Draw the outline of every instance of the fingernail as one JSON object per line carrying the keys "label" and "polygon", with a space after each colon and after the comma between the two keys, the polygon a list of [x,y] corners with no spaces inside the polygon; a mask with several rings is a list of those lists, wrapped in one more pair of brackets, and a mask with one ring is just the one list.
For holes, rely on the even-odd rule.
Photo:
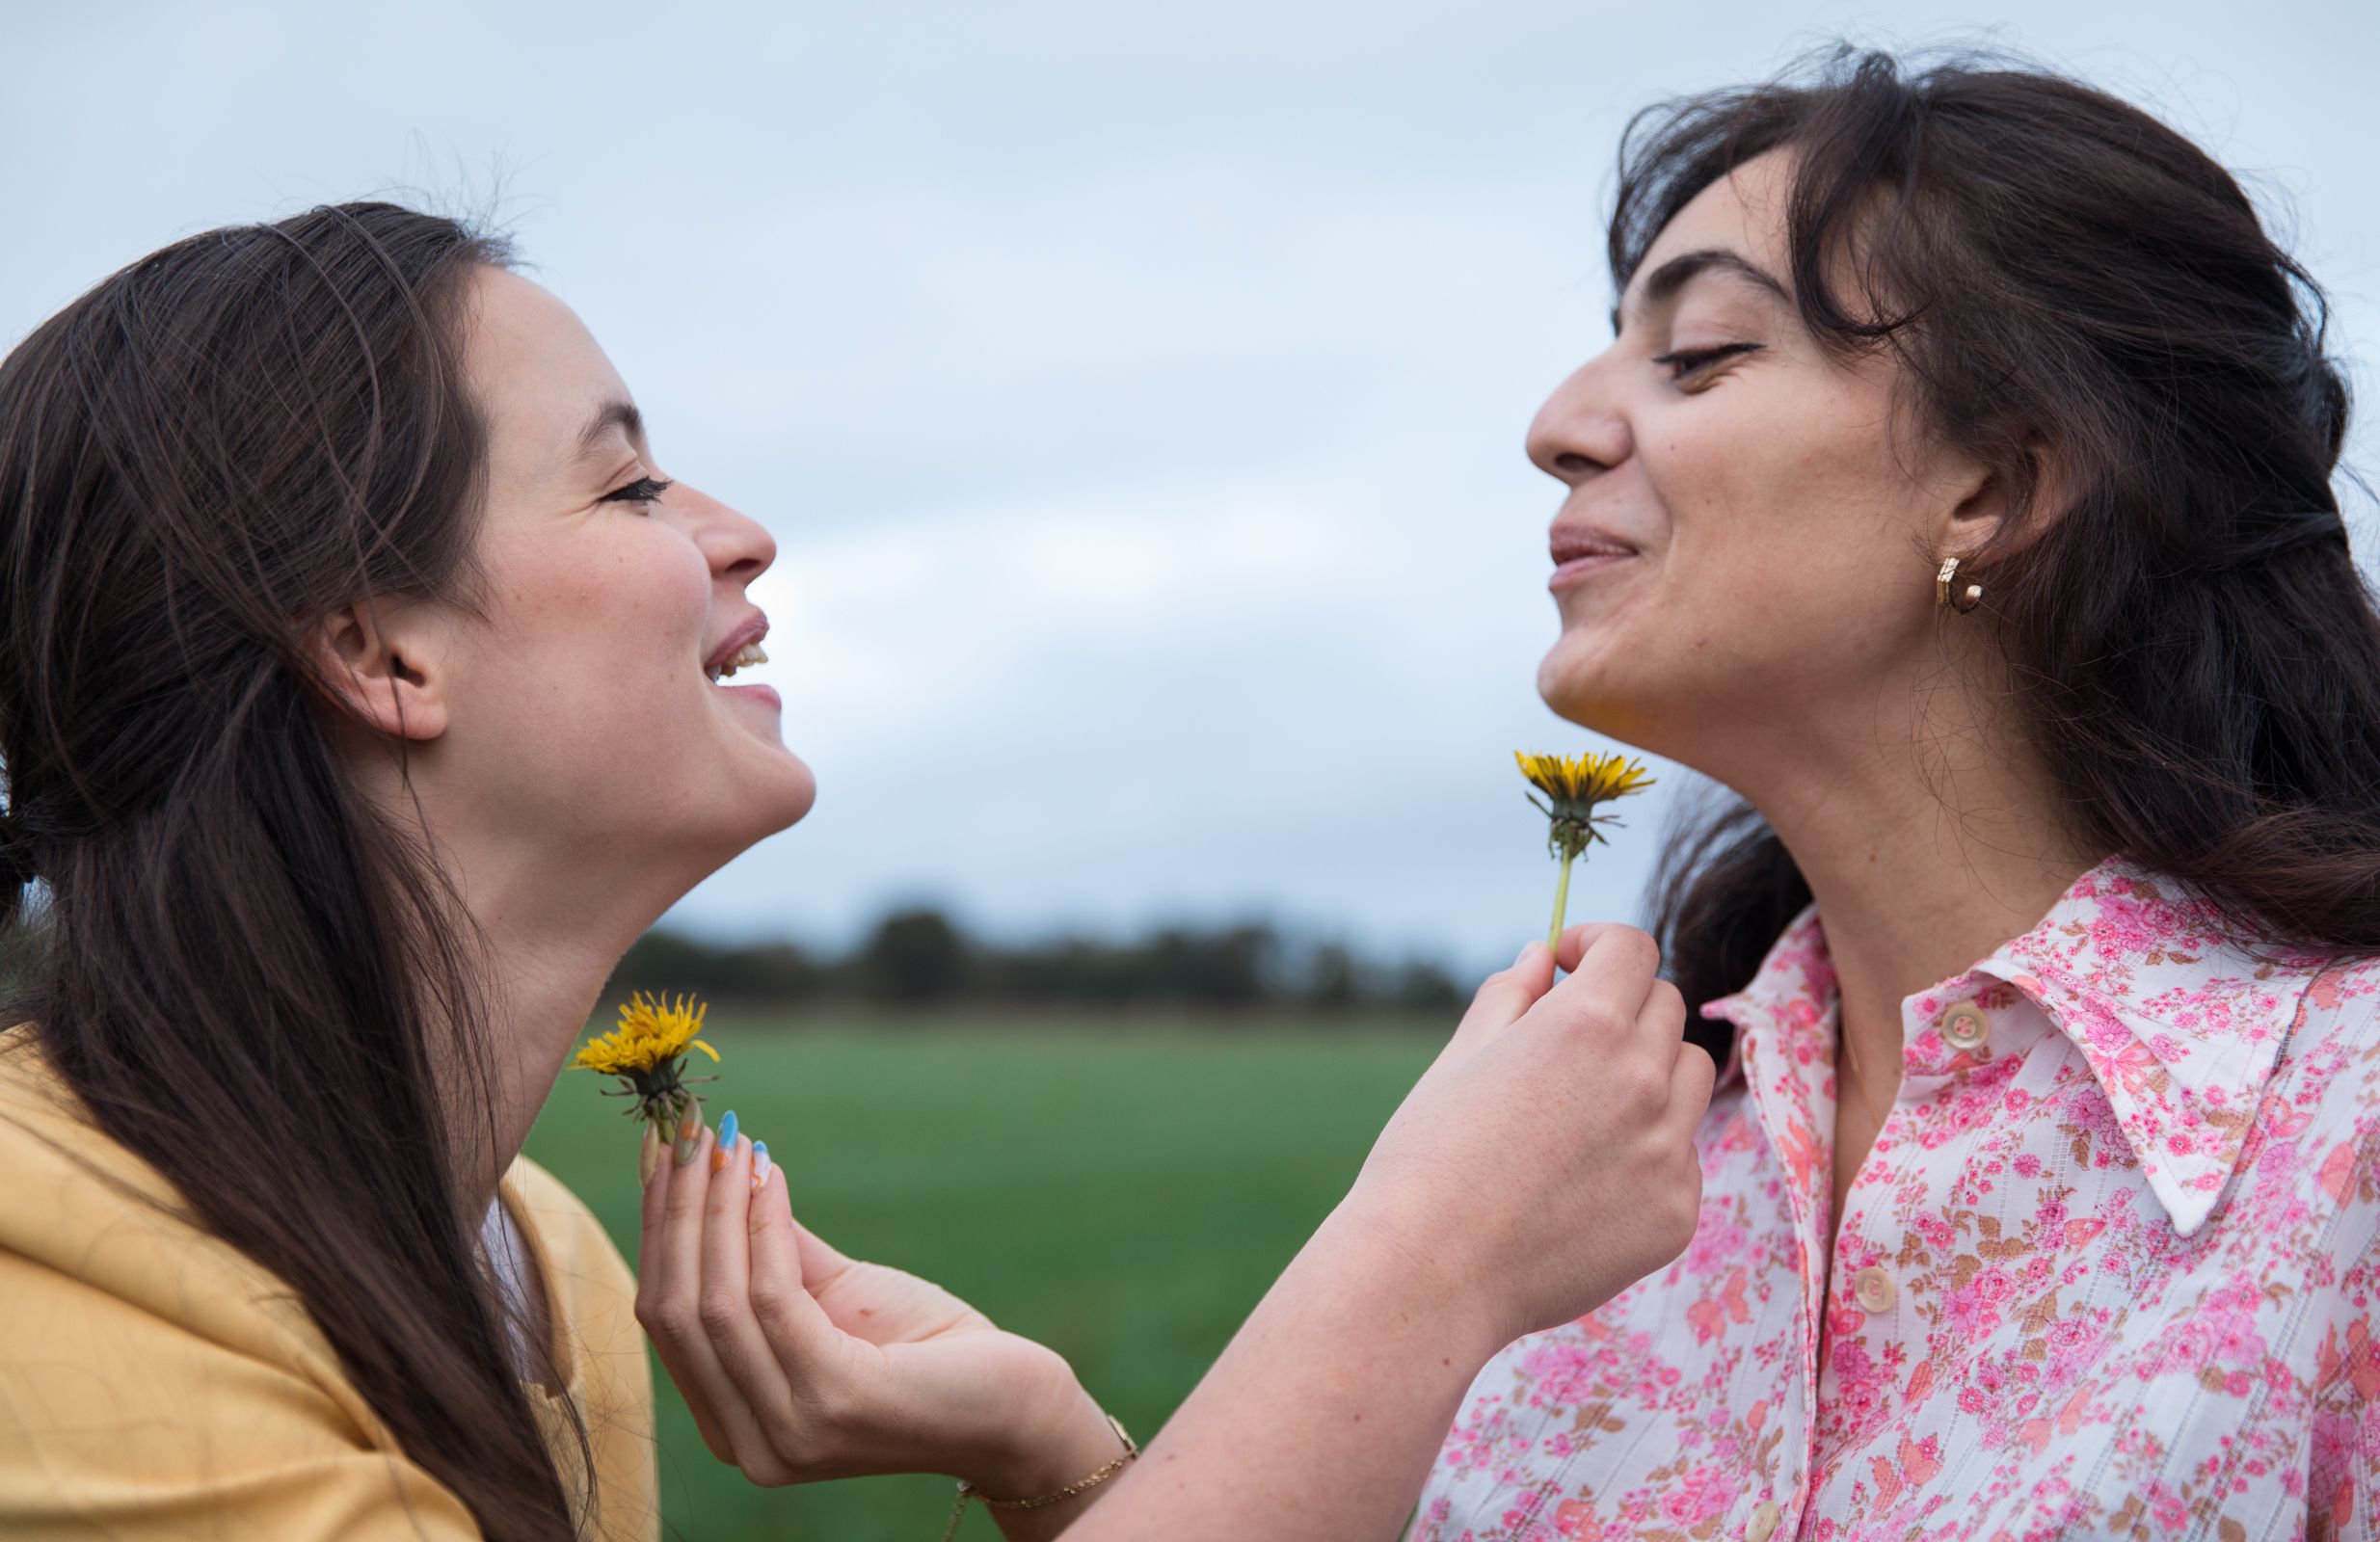
{"label": "fingernail", "polygon": [[754,1161],[752,1186],[756,1190],[765,1183],[771,1165],[771,1160],[764,1142],[756,1142],[754,1148]]}
{"label": "fingernail", "polygon": [[723,1114],[717,1126],[717,1141],[721,1147],[733,1147],[736,1139],[738,1128],[737,1114],[731,1108]]}
{"label": "fingernail", "polygon": [[1527,959],[1531,948],[1537,944],[1532,942],[1524,944],[1514,959],[1514,966],[1517,967]]}
{"label": "fingernail", "polygon": [[649,1185],[657,1168],[661,1144],[658,1128],[648,1122],[640,1152],[640,1184]]}
{"label": "fingernail", "polygon": [[682,1125],[674,1153],[675,1166],[684,1167],[692,1161],[700,1137],[702,1128],[699,1113],[689,1113]]}
{"label": "fingernail", "polygon": [[715,1174],[721,1172],[737,1154],[738,1147],[736,1142],[723,1139],[714,1145],[710,1160],[710,1171]]}

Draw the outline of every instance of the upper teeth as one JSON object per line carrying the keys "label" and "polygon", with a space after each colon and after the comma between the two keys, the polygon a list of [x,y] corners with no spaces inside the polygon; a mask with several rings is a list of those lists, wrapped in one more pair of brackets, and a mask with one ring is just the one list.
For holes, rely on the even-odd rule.
{"label": "upper teeth", "polygon": [[735,675],[739,669],[767,662],[767,655],[756,642],[745,645],[722,664],[707,672],[709,678],[714,682],[722,678]]}

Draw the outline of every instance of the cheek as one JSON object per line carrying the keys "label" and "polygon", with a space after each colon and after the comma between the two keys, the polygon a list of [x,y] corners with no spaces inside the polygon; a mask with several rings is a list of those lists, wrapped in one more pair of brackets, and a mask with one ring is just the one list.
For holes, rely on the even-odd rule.
{"label": "cheek", "polygon": [[1539,688],[1559,708],[1567,695],[1597,700],[1601,713],[1639,713],[1840,691],[1846,678],[1874,673],[1899,645],[1917,602],[1930,598],[1930,574],[1914,551],[1910,488],[1886,442],[1879,399],[1857,378],[1779,370],[1764,378],[1746,377],[1639,421],[1635,465],[1662,541],[1642,584],[1583,604],[1540,670]]}
{"label": "cheek", "polygon": [[1666,433],[1646,461],[1671,514],[1676,562],[1672,577],[1734,613],[1800,618],[1805,642],[1824,636],[1827,617],[1848,618],[1874,605],[1880,589],[1919,563],[1912,551],[1913,488],[1890,450],[1883,396],[1868,381],[1843,370],[1796,370],[1745,381],[1735,399]]}
{"label": "cheek", "polygon": [[638,521],[602,529],[580,529],[490,555],[490,601],[496,609],[495,674],[522,727],[552,742],[571,744],[628,731],[638,723],[659,730],[701,705],[700,651],[708,606],[708,572],[692,545],[657,523]]}

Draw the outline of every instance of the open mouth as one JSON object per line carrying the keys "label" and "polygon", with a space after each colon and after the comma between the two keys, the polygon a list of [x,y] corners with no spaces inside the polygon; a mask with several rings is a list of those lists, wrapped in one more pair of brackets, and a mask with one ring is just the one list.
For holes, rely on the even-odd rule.
{"label": "open mouth", "polygon": [[717,684],[734,676],[740,670],[767,662],[767,655],[758,642],[745,644],[726,659],[706,669],[706,676],[710,683]]}
{"label": "open mouth", "polygon": [[702,666],[708,682],[716,686],[744,669],[767,662],[767,655],[762,646],[769,628],[764,614],[755,611],[719,641]]}

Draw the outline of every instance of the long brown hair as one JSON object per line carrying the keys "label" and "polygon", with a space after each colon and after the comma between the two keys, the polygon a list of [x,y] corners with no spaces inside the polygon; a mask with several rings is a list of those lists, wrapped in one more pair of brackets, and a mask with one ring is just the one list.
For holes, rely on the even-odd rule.
{"label": "long brown hair", "polygon": [[[1960,52],[1907,70],[1891,56],[1841,48],[1807,59],[1775,82],[1665,102],[1639,115],[1624,137],[1607,258],[1623,290],[1658,232],[1698,192],[1754,154],[1788,146],[1796,159],[1786,219],[1796,305],[1811,335],[1842,357],[1888,349],[1902,368],[1908,419],[1998,472],[2021,512],[1961,568],[1985,579],[1987,617],[1942,614],[1944,626],[1989,620],[2010,663],[2019,722],[2047,760],[2072,832],[2181,880],[2248,942],[2349,954],[2380,953],[2380,617],[2353,562],[2332,480],[2345,437],[2350,398],[2325,345],[2327,304],[2312,278],[2271,238],[2236,180],[2179,133],[2119,98],[2039,67]],[[1745,985],[1781,928],[1811,897],[1794,860],[1755,810],[1735,799],[1675,832],[1652,908],[1671,970],[1692,1008]],[[2045,457],[2055,458],[2061,507],[2037,508]],[[1698,1021],[1702,1043],[1724,1053],[1725,1024]]]}
{"label": "long brown hair", "polygon": [[504,1321],[449,1165],[455,1138],[494,1125],[466,922],[416,838],[372,811],[340,769],[304,636],[316,617],[375,595],[470,602],[485,429],[460,384],[460,298],[473,266],[507,261],[504,244],[457,222],[385,203],[354,203],[183,239],[116,274],[41,326],[0,364],[0,743],[10,805],[0,823],[0,938],[24,928],[26,881],[40,879],[42,945],[11,1021],[32,1020],[47,1056],[104,1130],[169,1178],[201,1223],[287,1282],[409,1456],[461,1497],[491,1538],[573,1536],[572,1503],[507,1353]]}

